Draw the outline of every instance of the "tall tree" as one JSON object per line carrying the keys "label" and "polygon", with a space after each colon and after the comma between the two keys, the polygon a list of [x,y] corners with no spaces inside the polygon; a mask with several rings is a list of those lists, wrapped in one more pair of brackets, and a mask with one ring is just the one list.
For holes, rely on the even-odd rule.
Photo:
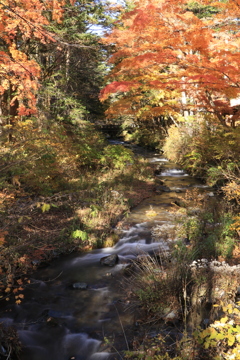
{"label": "tall tree", "polygon": [[44,108],[51,112],[52,116],[64,121],[77,122],[86,117],[86,113],[90,113],[99,116],[103,113],[103,107],[98,98],[99,92],[103,82],[104,65],[107,53],[103,46],[99,41],[99,35],[91,31],[92,27],[96,24],[101,24],[102,27],[109,25],[110,18],[109,14],[114,10],[97,1],[80,0],[65,4],[64,11],[63,21],[59,23],[55,21],[50,22],[48,29],[55,34],[54,37],[57,41],[50,44],[41,44],[37,53],[35,52],[36,60],[40,63],[42,70],[42,78],[43,86],[39,98],[39,104]]}
{"label": "tall tree", "polygon": [[[221,124],[225,125],[225,114],[231,113],[230,100],[239,96],[240,90],[240,82],[239,65],[240,61],[239,44],[239,29],[235,26],[233,21],[229,23],[228,19],[229,13],[225,11],[222,3],[208,2],[207,6],[214,5],[215,13],[219,12],[222,16],[204,17],[200,19],[189,7],[188,0],[145,0],[136,2],[133,10],[124,12],[111,33],[104,39],[104,43],[114,45],[116,50],[110,59],[112,69],[108,77],[109,84],[101,91],[101,100],[111,99],[111,104],[107,115],[111,117],[119,112],[129,114],[139,118],[148,118],[167,115],[176,116],[198,111],[212,113]],[[233,14],[236,8],[231,7]],[[224,22],[229,25],[224,27]]]}
{"label": "tall tree", "polygon": [[15,0],[1,0],[0,5],[0,48],[1,62],[0,73],[1,77],[0,84],[0,107],[1,125],[8,124],[12,126],[14,122],[22,116],[28,116],[37,112],[37,107],[42,106],[48,113],[51,108],[52,115],[61,119],[68,117],[70,112],[73,119],[81,116],[88,111],[102,112],[102,107],[98,98],[99,89],[102,79],[102,65],[106,52],[101,51],[97,35],[91,34],[91,25],[98,23],[106,25],[108,16],[106,12],[107,7],[103,6],[100,1],[50,0]]}
{"label": "tall tree", "polygon": [[14,1],[10,0],[2,0],[0,3],[0,51],[1,58],[0,67],[0,73],[1,77],[0,84],[0,112],[2,124],[5,118],[12,123],[16,116],[29,115],[36,112],[36,94],[39,84],[40,68],[36,61],[32,59],[29,53],[30,44],[33,40],[42,43],[56,41],[50,32],[45,29],[49,22],[44,13],[50,10],[55,21],[61,21],[63,10],[64,0],[60,1],[52,1],[48,0],[43,2],[39,0],[18,0]]}

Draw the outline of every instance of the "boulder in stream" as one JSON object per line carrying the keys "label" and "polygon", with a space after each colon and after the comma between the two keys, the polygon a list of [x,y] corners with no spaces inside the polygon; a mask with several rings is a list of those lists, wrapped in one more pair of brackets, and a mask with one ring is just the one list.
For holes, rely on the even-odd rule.
{"label": "boulder in stream", "polygon": [[100,264],[103,265],[112,267],[116,265],[118,262],[118,255],[116,254],[111,254],[111,255],[104,257],[100,259]]}
{"label": "boulder in stream", "polygon": [[168,186],[162,185],[158,185],[157,187],[156,185],[156,190],[154,190],[158,193],[165,192],[171,192],[171,190]]}
{"label": "boulder in stream", "polygon": [[31,261],[31,264],[34,266],[38,266],[42,263],[40,262],[42,261],[38,260],[35,259]]}
{"label": "boulder in stream", "polygon": [[163,170],[163,168],[161,167],[159,167],[155,169],[154,174],[154,175],[158,176],[156,175],[161,175],[161,174]]}
{"label": "boulder in stream", "polygon": [[88,287],[87,283],[81,282],[76,282],[78,283],[73,283],[72,286],[74,289],[85,290],[88,288]]}

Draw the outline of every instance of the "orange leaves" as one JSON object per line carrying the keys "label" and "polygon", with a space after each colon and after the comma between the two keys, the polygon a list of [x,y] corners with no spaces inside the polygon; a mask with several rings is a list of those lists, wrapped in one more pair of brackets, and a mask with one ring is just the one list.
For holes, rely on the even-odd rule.
{"label": "orange leaves", "polygon": [[[43,43],[50,41],[55,41],[51,33],[46,30],[46,26],[49,22],[46,16],[46,11],[51,10],[53,20],[60,22],[63,14],[64,0],[46,0],[43,2],[40,0],[19,0],[13,1],[9,0],[5,0],[0,3],[0,35],[5,45],[0,53],[0,95],[7,91],[10,93],[14,92],[14,98],[11,94],[8,100],[11,106],[16,106],[16,104],[20,104],[18,111],[19,116],[28,115],[36,112],[36,93],[38,89],[38,79],[40,76],[41,70],[38,64],[34,60],[30,60],[29,56],[25,51],[28,47],[24,47],[24,43],[30,39],[34,39]],[[22,46],[24,50],[21,51]]]}
{"label": "orange leaves", "polygon": [[0,246],[2,246],[4,244],[6,235],[8,234],[8,231],[4,231],[0,230]]}
{"label": "orange leaves", "polygon": [[[218,22],[221,14],[221,24],[225,24],[228,20],[224,13],[214,14],[212,20],[206,19],[200,19],[192,12],[186,10],[188,1],[169,0],[169,1],[146,0],[142,1],[136,1],[134,10],[123,14],[120,20],[122,26],[113,30],[103,41],[108,44],[114,44],[116,51],[109,60],[114,65],[108,78],[113,81],[101,91],[101,100],[105,100],[112,94],[121,93],[121,96],[111,98],[111,106],[107,114],[114,114],[119,105],[123,112],[123,104],[126,106],[124,112],[131,114],[139,109],[141,117],[154,116],[161,113],[159,106],[163,106],[162,113],[169,109],[181,112],[184,104],[195,111],[200,108],[213,113],[224,112],[223,108],[217,107],[213,100],[220,97],[226,99],[238,97],[240,92],[240,74],[238,70],[240,61],[239,44],[240,46],[239,31],[234,26],[234,31],[229,31],[221,27]],[[160,91],[165,92],[165,98],[161,97],[161,104],[157,101],[157,97],[150,96],[152,91]],[[234,10],[230,0],[223,8]],[[185,103],[181,100],[184,92]],[[219,28],[216,32],[215,30],[216,23]],[[229,103],[224,110],[228,111]]]}
{"label": "orange leaves", "polygon": [[0,299],[4,299],[8,301],[14,297],[16,303],[20,304],[24,296],[22,293],[24,290],[25,284],[30,282],[27,276],[23,275],[28,272],[30,267],[32,270],[32,265],[28,255],[24,254],[20,255],[9,244],[9,238],[7,243],[3,244],[9,231],[1,229],[0,232],[0,237],[1,245],[6,245],[1,247],[0,258],[0,272],[1,276],[0,283]]}
{"label": "orange leaves", "polygon": [[[24,39],[31,38],[34,30],[38,29],[37,36],[40,40],[43,36],[44,31],[43,26],[47,25],[48,21],[42,12],[45,8],[42,3],[38,0],[17,0],[13,6],[12,1],[8,0],[6,2],[6,8],[2,10],[3,11],[5,10],[4,26],[5,41],[11,44],[10,40],[15,38],[17,32],[21,34]],[[0,16],[1,16],[1,8],[0,10]]]}
{"label": "orange leaves", "polygon": [[134,20],[133,19],[132,29],[135,31],[142,31],[140,30],[145,29],[147,23],[148,24],[151,20],[151,14],[141,9],[139,9],[138,13]]}
{"label": "orange leaves", "polygon": [[21,116],[27,116],[35,113],[36,111],[36,109],[32,107],[31,109],[26,108],[23,104],[20,104],[19,108],[18,106],[18,115]]}
{"label": "orange leaves", "polygon": [[[35,111],[35,94],[38,88],[38,81],[37,79],[40,75],[40,68],[38,64],[33,60],[28,60],[27,56],[23,53],[16,49],[16,45],[10,45],[9,50],[10,56],[6,54],[0,58],[2,58],[1,68],[0,72],[2,76],[0,84],[0,92],[3,93],[7,90],[15,91],[15,95],[9,98],[10,106],[14,106],[16,100],[21,104],[19,108],[19,115],[28,115],[34,111]],[[28,108],[20,103],[27,100],[28,102]]]}
{"label": "orange leaves", "polygon": [[[52,20],[56,21],[59,23],[61,22],[63,13],[63,8],[65,4],[65,0],[55,0],[49,1],[49,0],[45,2],[45,4],[47,9],[51,10],[52,16]],[[73,5],[75,1],[71,0],[70,2],[72,6]]]}

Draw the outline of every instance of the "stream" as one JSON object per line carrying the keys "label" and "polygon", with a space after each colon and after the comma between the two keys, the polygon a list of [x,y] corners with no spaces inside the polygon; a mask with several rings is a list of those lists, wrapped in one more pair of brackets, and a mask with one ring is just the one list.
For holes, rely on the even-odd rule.
{"label": "stream", "polygon": [[[126,307],[127,302],[124,288],[119,286],[119,273],[131,260],[144,253],[152,252],[157,249],[167,247],[166,241],[154,242],[151,236],[151,230],[153,226],[160,225],[168,226],[171,234],[171,215],[168,211],[172,202],[176,201],[179,193],[183,193],[190,188],[196,187],[210,193],[212,190],[190,176],[174,164],[170,162],[161,155],[145,152],[146,158],[164,168],[157,176],[160,180],[164,180],[164,184],[168,189],[145,200],[131,211],[123,226],[118,243],[113,248],[105,248],[82,254],[76,253],[61,257],[53,261],[50,266],[40,269],[32,276],[31,281],[24,293],[24,300],[21,305],[13,304],[1,313],[0,322],[16,327],[23,347],[20,360],[90,360],[121,359],[119,352],[127,348],[127,336],[133,336],[134,325],[136,321],[135,314]],[[111,254],[117,254],[119,259],[118,264],[113,267],[104,266],[100,265],[100,259]],[[104,341],[104,337],[118,345],[116,350]],[[5,360],[8,356],[2,347],[0,358]],[[156,213],[154,217],[148,216],[150,209]],[[79,282],[84,289],[75,288]]]}

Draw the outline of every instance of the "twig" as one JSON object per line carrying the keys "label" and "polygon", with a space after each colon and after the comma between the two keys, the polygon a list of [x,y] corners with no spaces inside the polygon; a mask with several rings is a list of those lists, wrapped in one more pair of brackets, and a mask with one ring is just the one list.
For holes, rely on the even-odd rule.
{"label": "twig", "polygon": [[118,315],[118,318],[122,329],[126,344],[128,351],[129,351],[129,347],[127,339],[123,326],[122,321],[121,321],[119,313],[117,308],[115,304],[114,305],[114,306]]}
{"label": "twig", "polygon": [[52,229],[52,230],[40,228],[31,224],[29,226],[37,230],[43,231],[46,232],[57,232],[61,230],[62,229]]}
{"label": "twig", "polygon": [[[44,281],[43,280],[39,281],[41,280],[34,280],[33,283],[38,283],[42,282],[46,283],[54,281],[60,277],[62,275],[63,271],[61,271],[55,278]],[[30,282],[29,287],[31,284]]]}
{"label": "twig", "polygon": [[12,350],[10,345],[10,349],[6,360],[9,360],[10,358],[11,352]]}

